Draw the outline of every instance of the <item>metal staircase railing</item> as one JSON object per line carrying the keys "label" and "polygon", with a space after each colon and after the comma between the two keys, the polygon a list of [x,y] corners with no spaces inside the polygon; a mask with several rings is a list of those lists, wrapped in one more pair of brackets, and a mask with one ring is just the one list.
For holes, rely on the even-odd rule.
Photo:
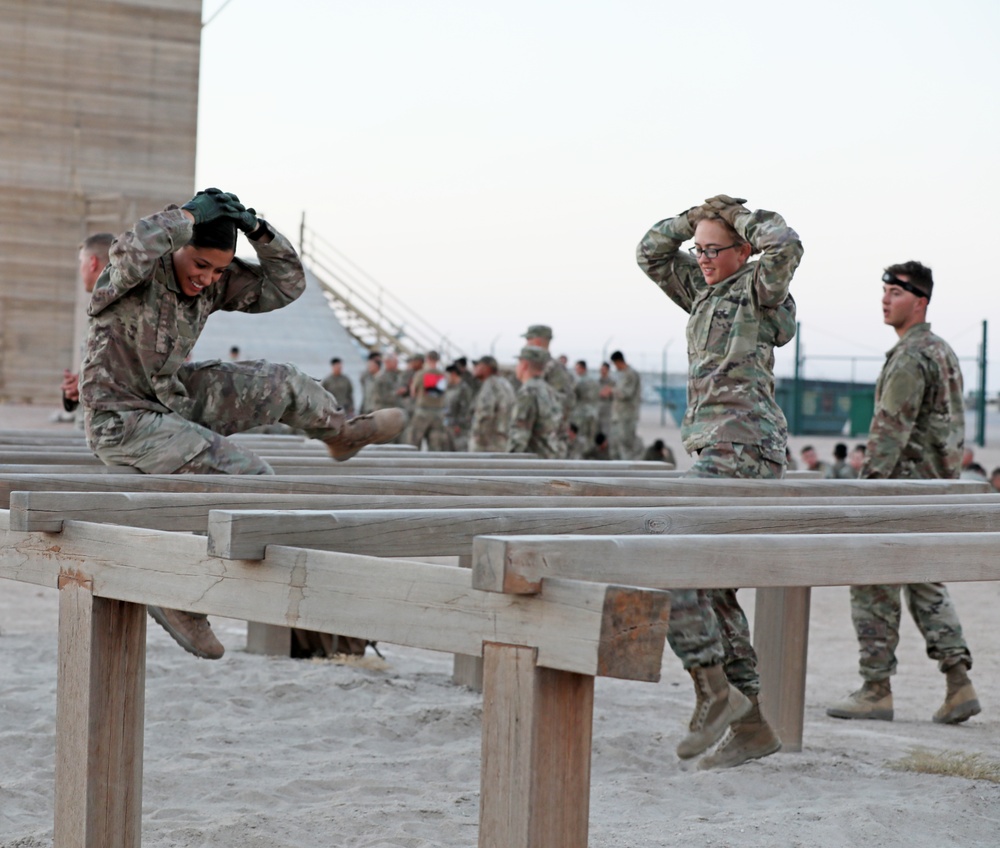
{"label": "metal staircase railing", "polygon": [[394,350],[405,355],[437,349],[444,362],[462,355],[461,350],[442,333],[316,232],[307,227],[303,213],[300,229],[300,256],[322,287],[329,303],[346,331],[365,348],[372,351]]}

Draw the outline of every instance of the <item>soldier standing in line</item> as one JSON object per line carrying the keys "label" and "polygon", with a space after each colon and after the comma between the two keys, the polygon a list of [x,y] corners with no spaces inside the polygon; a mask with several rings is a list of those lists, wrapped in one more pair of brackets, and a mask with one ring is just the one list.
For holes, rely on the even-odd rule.
{"label": "soldier standing in line", "polygon": [[480,388],[480,383],[469,369],[468,364],[468,359],[464,356],[456,358],[453,364],[458,369],[462,380],[468,385],[473,399]]}
{"label": "soldier standing in line", "polygon": [[365,370],[360,377],[360,383],[362,396],[361,409],[361,414],[368,414],[374,411],[373,396],[372,389],[375,378],[379,372],[382,364],[381,353],[373,351],[368,354]]}
{"label": "soldier standing in line", "polygon": [[[644,272],[690,317],[687,324],[687,347],[689,352],[688,407],[681,429],[685,450],[698,456],[688,476],[774,479],[783,476],[788,426],[774,396],[773,348],[787,343],[795,334],[795,305],[788,289],[803,252],[797,235],[777,213],[746,208],[743,200],[721,195],[654,225],[638,245],[637,260]],[[694,681],[697,703],[687,734],[676,750],[681,759],[698,756],[730,729],[718,748],[699,763],[699,768],[729,767],[774,753],[782,744],[759,708],[760,677],[746,619],[733,589],[672,592],[668,640]],[[693,237],[691,252],[679,252],[684,241]],[[751,253],[761,252],[760,261],[748,262]]]}
{"label": "soldier standing in line", "polygon": [[856,473],[847,462],[848,454],[848,449],[846,444],[842,443],[837,443],[834,447],[834,462],[829,467],[824,476],[828,479],[855,479],[857,475]]}
{"label": "soldier standing in line", "polygon": [[600,386],[595,378],[588,376],[587,362],[579,359],[574,366],[577,379],[574,387],[575,401],[572,423],[577,426],[577,437],[574,447],[574,458],[582,457],[583,453],[593,446],[598,427],[600,396]]}
{"label": "soldier standing in line", "polygon": [[451,364],[445,370],[448,381],[448,386],[445,393],[445,425],[452,444],[452,450],[463,452],[468,451],[469,434],[472,416],[473,398],[473,393],[462,377],[461,372],[457,365]]}
{"label": "soldier standing in line", "polygon": [[[114,240],[114,235],[109,233],[97,233],[88,237],[80,244],[78,256],[80,277],[85,293],[91,294],[101,274],[108,263],[108,255],[110,247]],[[79,406],[79,374],[66,369],[63,374],[63,380],[61,385],[63,409],[68,413],[75,412]],[[83,420],[82,411],[75,416],[76,426],[82,430]],[[85,348],[85,342],[81,346],[81,361]]]}
{"label": "soldier standing in line", "polygon": [[451,441],[448,436],[444,421],[445,391],[447,387],[447,380],[445,374],[439,367],[440,355],[435,351],[429,351],[424,360],[424,367],[417,371],[410,380],[409,393],[413,401],[413,413],[403,437],[403,442],[420,448],[426,438],[429,451],[447,451],[451,449]]}
{"label": "soldier standing in line", "polygon": [[335,357],[330,360],[331,372],[321,381],[321,385],[341,402],[347,416],[351,418],[354,414],[353,387],[350,378],[343,374],[343,364],[341,358]]}
{"label": "soldier standing in line", "polygon": [[[887,267],[882,279],[884,323],[893,327],[900,341],[889,351],[876,385],[875,409],[860,478],[865,479],[957,479],[960,475],[965,433],[962,374],[956,354],[946,342],[932,333],[925,314],[934,288],[931,270],[917,261]],[[852,617],[860,648],[861,689],[827,709],[827,714],[836,718],[893,720],[890,678],[895,672],[901,610],[900,585],[851,586]],[[911,583],[902,587],[907,596],[907,605],[925,641],[927,654],[946,676],[946,699],[932,717],[935,723],[953,724],[963,722],[982,711],[968,674],[973,663],[957,613],[943,583]]]}
{"label": "soldier standing in line", "polygon": [[414,376],[423,368],[425,359],[423,353],[416,353],[407,357],[403,380],[397,391],[400,407],[404,409],[410,419],[412,419],[414,408],[414,398],[411,388]]}
{"label": "soldier standing in line", "polygon": [[[406,391],[405,386],[406,374],[400,370],[398,357],[395,353],[390,351],[384,357],[382,370],[375,377],[370,388],[371,400],[374,410],[398,408],[402,410],[404,401],[400,394],[401,390]],[[399,444],[401,440],[401,434],[395,437],[391,442]]]}
{"label": "soldier standing in line", "polygon": [[373,409],[402,408],[402,399],[398,391],[406,379],[406,374],[400,370],[398,357],[394,352],[389,352],[384,356],[382,369],[375,378],[371,388]]}
{"label": "soldier standing in line", "polygon": [[475,452],[507,452],[511,416],[515,403],[515,392],[509,381],[498,373],[498,362],[491,356],[483,356],[474,365],[474,374],[480,385],[475,397],[470,434],[469,450]]}
{"label": "soldier standing in line", "polygon": [[598,432],[609,435],[611,427],[612,393],[603,391],[609,387],[613,389],[615,382],[610,373],[610,363],[602,362],[599,369],[598,383],[601,390],[600,396],[598,420]]}
{"label": "soldier standing in line", "polygon": [[[573,377],[562,363],[550,355],[548,359],[543,377],[546,383],[554,389],[561,402],[562,414],[558,427],[557,438],[561,446],[559,455],[555,458],[564,458],[568,455],[567,430],[572,416],[575,398]],[[523,335],[526,346],[536,346],[548,352],[553,336],[551,327],[544,325],[531,325]]]}
{"label": "soldier standing in line", "polygon": [[610,448],[611,458],[617,460],[633,460],[641,453],[642,444],[637,435],[641,401],[641,379],[639,374],[627,364],[621,351],[615,351],[609,359],[617,372],[614,388],[601,389],[612,397],[611,417]]}
{"label": "soldier standing in line", "polygon": [[520,352],[516,369],[517,377],[521,384],[517,392],[510,425],[510,436],[507,450],[511,453],[533,453],[542,458],[562,458],[564,444],[558,439],[558,431],[562,421],[563,407],[559,396],[544,379],[545,368],[551,358],[546,350],[538,346],[526,345]]}
{"label": "soldier standing in line", "polygon": [[[109,251],[109,263],[96,284],[88,310],[89,330],[80,386],[88,445],[105,464],[130,466],[149,474],[199,473],[274,474],[270,466],[247,448],[225,437],[261,425],[283,423],[324,442],[335,460],[346,460],[367,444],[388,440],[402,428],[403,416],[391,411],[348,420],[338,400],[295,366],[256,362],[186,362],[210,315],[217,310],[263,313],[286,306],[300,296],[306,285],[302,265],[290,242],[229,193],[210,188],[185,203],[141,219],[132,230],[118,237]],[[149,612],[187,652],[214,660],[225,652],[204,615],[149,606]],[[259,266],[235,258],[238,229],[244,233],[259,258]]]}

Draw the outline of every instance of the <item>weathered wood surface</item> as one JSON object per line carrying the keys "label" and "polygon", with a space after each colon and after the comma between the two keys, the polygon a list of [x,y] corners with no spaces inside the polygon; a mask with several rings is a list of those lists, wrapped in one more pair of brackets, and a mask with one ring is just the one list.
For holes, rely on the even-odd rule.
{"label": "weathered wood surface", "polygon": [[[594,678],[538,668],[531,649],[488,642],[484,650],[484,681],[481,784],[484,789],[480,810],[480,848],[587,848],[589,823],[590,767]],[[486,791],[486,787],[506,787],[506,792]]]}
{"label": "weathered wood surface", "polygon": [[473,545],[474,586],[489,590],[534,592],[543,579],[556,576],[666,589],[691,588],[826,586],[886,583],[1000,580],[1000,532],[965,533],[776,535],[710,536],[478,536]]}
{"label": "weathered wood surface", "polygon": [[772,506],[876,505],[991,504],[1000,505],[1000,494],[952,495],[849,496],[835,498],[797,498],[685,497],[512,496],[285,494],[192,492],[88,492],[34,491],[10,493],[9,504],[0,497],[0,509],[9,506],[13,530],[59,532],[63,520],[81,520],[174,531],[206,531],[210,509],[231,510],[249,509],[290,510],[429,509],[592,508]]}
{"label": "weathered wood surface", "polygon": [[889,480],[835,481],[806,479],[782,480],[711,480],[691,478],[676,479],[578,478],[569,476],[507,477],[452,477],[435,479],[421,476],[376,477],[354,476],[328,477],[300,477],[281,475],[182,475],[26,473],[0,473],[0,503],[6,503],[11,491],[148,492],[232,492],[284,494],[348,494],[385,495],[568,496],[751,497],[764,496],[781,498],[961,494],[989,494],[989,483],[966,480]]}
{"label": "weathered wood surface", "polygon": [[522,534],[671,535],[793,533],[861,533],[1000,532],[1000,501],[993,505],[875,506],[780,506],[617,508],[545,508],[322,511],[212,510],[208,524],[208,552],[229,559],[260,559],[269,543],[386,556],[444,556],[470,554],[476,535]]}
{"label": "weathered wood surface", "polygon": [[[627,675],[648,680],[658,679],[670,597],[663,593],[633,590],[575,581],[553,581],[541,597],[522,598],[472,590],[470,570],[431,564],[272,546],[263,561],[241,562],[207,556],[203,537],[81,522],[67,522],[59,535],[10,531],[7,511],[0,511],[0,577],[55,587],[62,572],[70,570],[81,580],[92,581],[94,596],[360,637],[429,649],[478,656],[486,639],[538,647],[540,665],[581,674]],[[636,592],[630,604],[622,604],[622,592]],[[640,659],[622,650],[623,639],[632,651],[644,653]],[[655,617],[649,612],[658,603]]]}
{"label": "weathered wood surface", "polygon": [[93,582],[71,571],[59,575],[59,658],[57,687],[54,845],[62,847],[140,846],[145,660],[146,606],[93,596]]}

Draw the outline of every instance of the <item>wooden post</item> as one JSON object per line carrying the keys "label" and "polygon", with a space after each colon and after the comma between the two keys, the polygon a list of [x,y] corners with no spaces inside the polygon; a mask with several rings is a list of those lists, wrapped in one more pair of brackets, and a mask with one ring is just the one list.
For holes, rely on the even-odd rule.
{"label": "wooden post", "polygon": [[247,644],[246,649],[248,653],[271,656],[289,657],[291,653],[291,628],[258,622],[247,621]]}
{"label": "wooden post", "polygon": [[59,657],[57,690],[54,848],[139,848],[141,840],[141,817],[146,614],[145,605],[94,597],[92,582],[64,572],[59,579]]}
{"label": "wooden post", "polygon": [[479,848],[586,848],[588,841],[590,770],[594,677],[536,667],[534,648],[486,642],[484,646],[484,682],[480,821]]}
{"label": "wooden post", "polygon": [[[463,654],[455,654],[453,662],[453,684],[464,686],[481,693],[483,687],[483,661],[481,656],[471,656]],[[472,558],[470,554],[458,556],[458,563],[459,567],[471,569],[472,565]]]}
{"label": "wooden post", "polygon": [[761,681],[760,709],[782,739],[782,751],[799,753],[802,749],[805,697],[805,688],[811,591],[809,587],[758,589],[756,593],[754,634],[754,646],[759,658],[758,669]]}

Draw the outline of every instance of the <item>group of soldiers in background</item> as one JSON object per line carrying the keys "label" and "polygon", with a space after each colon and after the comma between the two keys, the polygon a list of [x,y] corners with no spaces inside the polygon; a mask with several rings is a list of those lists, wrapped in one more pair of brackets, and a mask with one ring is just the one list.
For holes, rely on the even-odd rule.
{"label": "group of soldiers in background", "polygon": [[[641,378],[618,350],[600,367],[598,376],[591,376],[586,361],[577,361],[571,375],[565,357],[553,358],[549,352],[553,329],[545,325],[531,325],[523,336],[525,342],[513,371],[502,370],[493,356],[484,356],[474,362],[471,371],[464,356],[443,368],[438,351],[410,355],[403,369],[396,353],[371,352],[360,380],[362,399],[356,411],[353,388],[340,359],[331,359],[331,372],[321,383],[338,398],[349,416],[394,407],[407,411],[408,425],[397,441],[433,451],[532,453],[546,458],[645,459],[642,441],[637,434],[641,397]],[[649,449],[650,458],[674,461],[668,449],[659,441]]]}

